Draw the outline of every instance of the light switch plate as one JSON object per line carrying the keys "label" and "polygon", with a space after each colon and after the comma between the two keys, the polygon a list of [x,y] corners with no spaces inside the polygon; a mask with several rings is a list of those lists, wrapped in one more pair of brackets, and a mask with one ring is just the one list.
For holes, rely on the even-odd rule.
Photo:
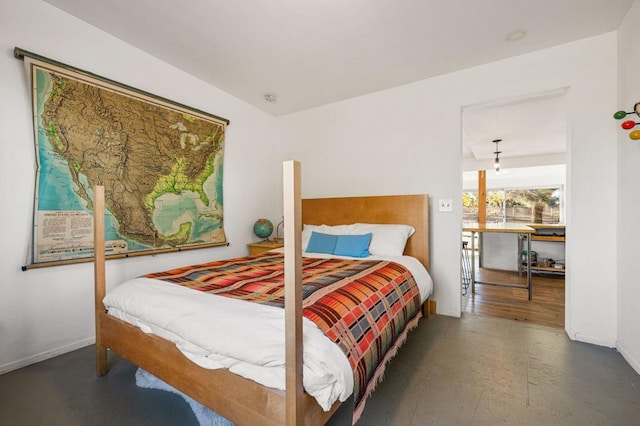
{"label": "light switch plate", "polygon": [[439,211],[442,212],[452,212],[453,208],[452,199],[439,199]]}

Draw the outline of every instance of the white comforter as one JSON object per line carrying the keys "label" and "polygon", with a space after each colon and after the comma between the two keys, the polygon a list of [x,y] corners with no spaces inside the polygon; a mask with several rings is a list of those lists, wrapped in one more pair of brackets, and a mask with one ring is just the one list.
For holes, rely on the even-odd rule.
{"label": "white comforter", "polygon": [[[227,297],[212,295],[155,279],[139,278],[124,283],[113,290],[105,297],[104,302],[109,314],[140,327],[145,332],[155,334],[173,342],[186,357],[204,368],[227,368],[232,372],[267,386],[285,390],[284,310],[276,307],[246,302]],[[346,356],[313,322],[303,317],[303,384],[306,391],[315,398],[323,409],[328,410],[336,400],[345,401],[353,391],[353,374]],[[386,258],[404,264],[413,274],[419,286],[423,302],[432,292],[432,281],[426,270],[414,257]],[[311,257],[324,257],[314,253]]]}

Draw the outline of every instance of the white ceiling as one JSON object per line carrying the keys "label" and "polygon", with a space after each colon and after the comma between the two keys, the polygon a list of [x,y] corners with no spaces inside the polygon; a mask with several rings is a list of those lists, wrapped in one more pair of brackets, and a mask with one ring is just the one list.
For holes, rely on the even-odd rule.
{"label": "white ceiling", "polygon": [[[44,0],[49,3],[168,63],[173,65],[275,116],[291,113],[454,71],[615,30],[632,4],[632,0],[275,0]],[[519,41],[507,41],[507,34],[519,30],[527,32]],[[274,103],[266,102],[263,95],[268,92],[276,93],[278,100]]]}
{"label": "white ceiling", "polygon": [[[488,104],[467,107],[462,110],[463,159],[467,165],[472,160],[476,162],[477,167],[465,165],[465,169],[490,169],[495,158],[496,145],[492,140],[501,139],[498,145],[501,168],[510,167],[515,163],[512,159],[520,157],[532,157],[544,155],[562,154],[566,152],[567,142],[567,115],[565,95],[567,89],[561,89],[550,92],[537,94],[518,99],[513,99],[495,102]],[[562,155],[554,158],[564,159]]]}

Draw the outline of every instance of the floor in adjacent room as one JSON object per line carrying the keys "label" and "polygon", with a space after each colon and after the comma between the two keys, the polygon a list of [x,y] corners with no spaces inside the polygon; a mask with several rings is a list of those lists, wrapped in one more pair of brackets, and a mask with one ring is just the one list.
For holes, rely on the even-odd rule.
{"label": "floor in adjacent room", "polygon": [[[476,281],[484,282],[499,283],[503,285],[490,285],[476,284],[474,294],[470,285],[462,299],[462,311],[480,315],[515,320],[553,327],[564,328],[565,310],[565,283],[564,274],[532,273],[532,299],[528,301],[528,290],[522,287],[526,286],[526,274],[520,274],[516,272],[476,268]],[[520,288],[502,286],[504,285],[520,286]]]}
{"label": "floor in adjacent room", "polygon": [[[388,366],[385,377],[368,402],[359,425],[497,425],[637,425],[640,418],[640,377],[616,350],[568,340],[563,329],[534,325],[524,322],[493,318],[464,313],[461,319],[437,315],[425,320],[409,334],[407,342]],[[0,376],[0,425],[193,425],[196,421],[187,404],[178,396],[162,391],[137,388],[134,383],[135,366],[117,358],[109,374],[101,378],[95,377],[93,348],[89,347]]]}

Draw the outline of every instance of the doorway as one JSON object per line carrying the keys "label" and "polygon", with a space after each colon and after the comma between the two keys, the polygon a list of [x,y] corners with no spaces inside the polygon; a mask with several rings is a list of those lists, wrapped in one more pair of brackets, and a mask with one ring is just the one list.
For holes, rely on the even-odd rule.
{"label": "doorway", "polygon": [[[535,224],[547,224],[559,227],[550,231],[557,234],[564,225],[565,211],[567,145],[566,90],[562,89],[519,98],[466,107],[462,109],[463,193],[463,225],[482,221],[495,229],[496,224],[529,226]],[[471,255],[471,233],[462,233],[462,254],[461,311],[511,319],[564,328],[565,285],[563,263],[565,258],[564,233],[550,244],[534,234],[529,234],[533,245],[530,253],[524,248],[520,237],[498,232],[475,233],[475,252]],[[532,298],[528,300],[527,280],[523,281],[523,265],[527,267],[527,262],[532,262]],[[474,280],[485,284],[477,284],[473,293],[468,269],[470,258],[475,258]],[[539,264],[546,267],[538,267],[537,251],[541,252]],[[478,214],[478,207],[484,205],[484,210]],[[478,178],[481,170],[485,178]],[[499,149],[495,139],[500,139]]]}

